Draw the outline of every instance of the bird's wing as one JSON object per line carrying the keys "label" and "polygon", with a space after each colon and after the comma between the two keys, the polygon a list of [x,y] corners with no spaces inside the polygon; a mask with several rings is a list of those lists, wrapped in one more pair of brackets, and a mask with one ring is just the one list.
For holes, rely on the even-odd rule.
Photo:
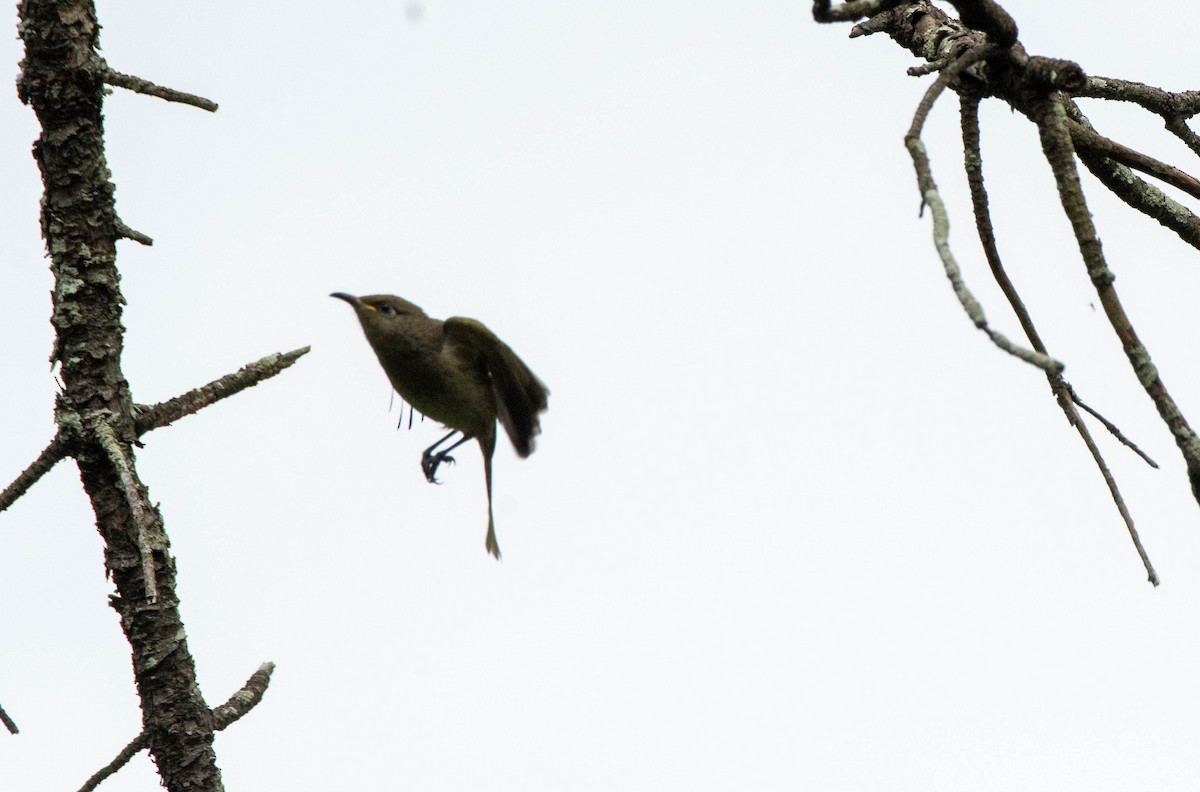
{"label": "bird's wing", "polygon": [[519,455],[524,457],[532,453],[534,437],[540,433],[539,413],[547,408],[548,390],[512,350],[483,324],[475,320],[461,317],[450,317],[443,322],[443,332],[449,340],[469,350],[487,369],[496,399],[498,416]]}

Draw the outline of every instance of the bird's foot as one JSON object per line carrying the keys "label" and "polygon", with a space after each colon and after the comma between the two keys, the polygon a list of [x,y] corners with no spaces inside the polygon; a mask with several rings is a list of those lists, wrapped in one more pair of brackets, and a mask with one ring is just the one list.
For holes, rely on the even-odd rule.
{"label": "bird's foot", "polygon": [[421,464],[422,470],[428,482],[436,484],[442,483],[436,479],[436,472],[439,465],[444,462],[455,464],[455,459],[444,452],[435,454],[431,454],[427,451],[422,457]]}

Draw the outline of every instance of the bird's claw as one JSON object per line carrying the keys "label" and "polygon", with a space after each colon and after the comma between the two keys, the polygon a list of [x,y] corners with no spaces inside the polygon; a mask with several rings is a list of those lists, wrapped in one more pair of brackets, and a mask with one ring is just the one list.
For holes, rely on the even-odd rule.
{"label": "bird's claw", "polygon": [[422,457],[421,465],[423,472],[428,482],[440,485],[441,481],[436,479],[436,472],[439,465],[444,462],[455,464],[455,458],[444,454],[437,454],[433,455],[427,455]]}

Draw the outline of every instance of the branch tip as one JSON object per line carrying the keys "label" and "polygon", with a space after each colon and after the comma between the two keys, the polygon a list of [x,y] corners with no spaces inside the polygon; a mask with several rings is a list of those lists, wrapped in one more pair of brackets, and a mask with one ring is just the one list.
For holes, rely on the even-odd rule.
{"label": "branch tip", "polygon": [[216,112],[218,104],[206,98],[157,85],[147,80],[131,75],[124,74],[111,69],[105,69],[104,82],[114,86],[124,88],[133,92],[157,97],[167,101],[189,105],[211,112]]}
{"label": "branch tip", "polygon": [[4,511],[23,495],[29,488],[48,472],[60,461],[67,456],[67,445],[62,439],[61,435],[57,435],[27,468],[0,493],[0,511]]}
{"label": "branch tip", "polygon": [[147,235],[133,229],[118,218],[115,222],[115,231],[118,238],[123,238],[132,240],[146,246],[153,246],[153,239]]}
{"label": "branch tip", "polygon": [[138,436],[157,428],[168,425],[181,418],[255,385],[280,373],[310,351],[310,345],[285,353],[275,353],[245,366],[237,371],[169,400],[148,406],[139,406],[136,411],[135,428]]}
{"label": "branch tip", "polygon": [[19,733],[19,729],[15,723],[2,707],[0,707],[0,721],[10,733],[10,734],[15,735]]}

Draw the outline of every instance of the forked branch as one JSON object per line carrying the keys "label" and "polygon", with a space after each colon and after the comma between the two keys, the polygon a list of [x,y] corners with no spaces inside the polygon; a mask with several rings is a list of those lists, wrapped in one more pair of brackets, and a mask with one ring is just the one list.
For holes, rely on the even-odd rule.
{"label": "forked branch", "polygon": [[[244,716],[260,702],[267,689],[275,666],[270,661],[261,665],[240,689],[232,695],[228,701],[213,709],[214,730],[221,731]],[[105,780],[124,766],[138,753],[149,746],[149,734],[143,731],[121,750],[113,760],[87,780],[78,792],[92,792]]]}
{"label": "forked branch", "polygon": [[[967,94],[960,99],[960,114],[964,151],[964,164],[970,189],[977,230],[984,253],[994,277],[1034,349],[1046,355],[1047,350],[1022,299],[1003,266],[995,238],[983,174],[978,115],[979,95]],[[1046,375],[1053,393],[1069,424],[1076,429],[1102,476],[1152,584],[1158,586],[1159,579],[1144,547],[1117,483],[1085,423],[1076,410],[1077,405],[1097,418],[1115,437],[1133,450],[1153,467],[1158,465],[1123,435],[1116,426],[1080,400],[1069,383],[1057,372],[1046,371]]]}
{"label": "forked branch", "polygon": [[[155,429],[162,427],[255,385],[280,373],[310,351],[308,346],[286,353],[275,353],[249,364],[234,372],[172,399],[149,406],[135,405],[135,431],[138,438]],[[71,443],[64,439],[62,430],[29,466],[0,493],[0,511],[7,509],[58,462],[71,454]]]}
{"label": "forked branch", "polygon": [[[930,0],[906,0],[886,3],[814,3],[814,19],[822,22],[863,20],[852,29],[850,37],[886,33],[925,62],[908,70],[913,75],[939,73],[916,110],[905,143],[913,162],[922,203],[931,209],[935,246],[958,299],[974,323],[1000,347],[1042,369],[1065,416],[1076,429],[1103,476],[1152,583],[1158,582],[1116,483],[1078,410],[1094,415],[1111,434],[1156,468],[1155,463],[1107,419],[1081,401],[1062,375],[1062,365],[1050,356],[1000,259],[984,190],[977,110],[981,99],[997,96],[1036,124],[1085,268],[1134,372],[1171,432],[1183,456],[1195,498],[1200,502],[1200,442],[1166,388],[1119,300],[1078,180],[1076,157],[1126,203],[1160,222],[1196,248],[1200,248],[1200,218],[1132,171],[1140,171],[1199,198],[1200,179],[1109,138],[1094,129],[1072,100],[1071,95],[1134,102],[1164,118],[1167,128],[1200,154],[1200,140],[1186,123],[1200,111],[1200,91],[1174,93],[1128,81],[1088,77],[1075,62],[1026,54],[1018,39],[1016,22],[993,0],[950,0],[961,18],[954,19]],[[948,242],[949,217],[932,174],[921,131],[933,103],[948,89],[961,94],[965,165],[980,242],[995,278],[1018,319],[1032,348],[1020,347],[989,327],[980,305],[966,287]]]}

